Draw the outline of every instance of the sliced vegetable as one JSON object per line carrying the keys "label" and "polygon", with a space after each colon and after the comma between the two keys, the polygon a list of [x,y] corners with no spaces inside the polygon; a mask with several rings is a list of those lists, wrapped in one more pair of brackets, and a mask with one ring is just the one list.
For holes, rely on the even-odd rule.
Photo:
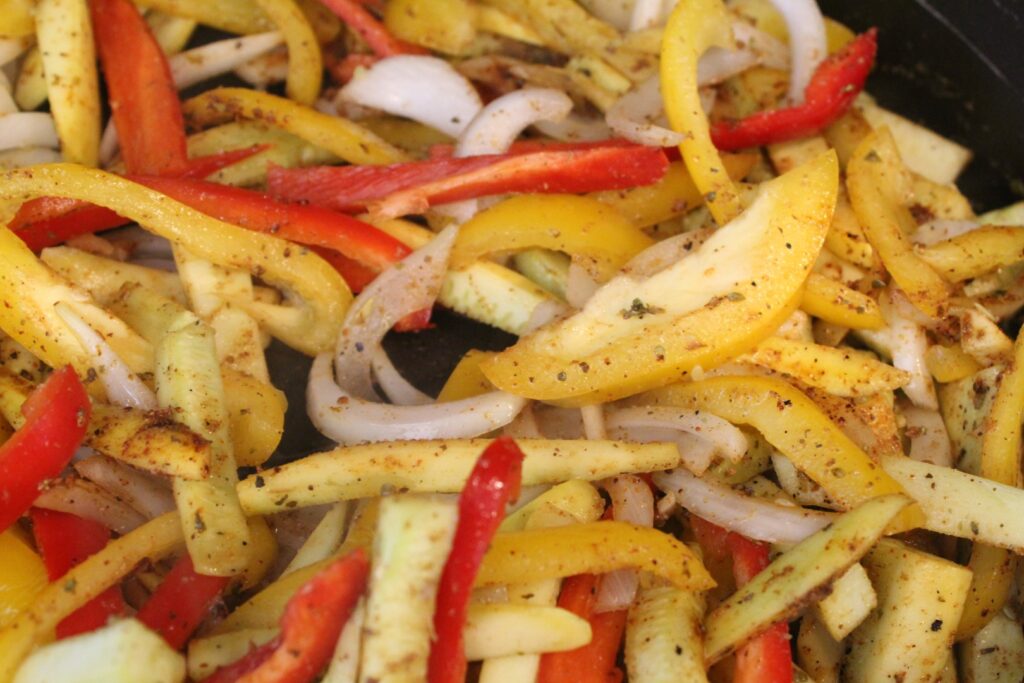
{"label": "sliced vegetable", "polygon": [[156,175],[181,175],[188,168],[184,123],[181,106],[166,57],[136,7],[128,0],[90,0],[97,47],[112,104],[112,113],[122,150],[122,156],[129,172]]}
{"label": "sliced vegetable", "polygon": [[449,556],[441,575],[434,617],[435,640],[431,647],[428,669],[428,680],[432,683],[459,683],[465,679],[466,659],[463,644],[463,629],[472,588],[480,565],[508,504],[518,498],[524,455],[512,439],[503,436],[491,443],[480,456],[460,494],[458,522]]}
{"label": "sliced vegetable", "polygon": [[278,27],[286,42],[288,53],[288,71],[286,79],[286,93],[289,98],[300,104],[310,106],[315,102],[320,93],[323,73],[322,55],[318,39],[309,20],[299,4],[293,0],[256,0],[256,4],[264,11],[269,19]]}
{"label": "sliced vegetable", "polygon": [[[111,530],[99,523],[66,513],[35,508],[31,512],[33,535],[44,560],[50,581],[58,581],[73,567],[104,548],[110,540]],[[127,608],[119,586],[112,586],[60,622],[56,629],[58,640],[95,630],[106,625],[110,618],[126,614]]]}
{"label": "sliced vegetable", "polygon": [[189,555],[185,554],[177,561],[172,569],[163,579],[157,589],[148,599],[136,615],[139,621],[161,636],[175,650],[181,650],[207,615],[214,602],[228,584],[229,578],[198,574]]}
{"label": "sliced vegetable", "polygon": [[704,662],[702,622],[705,610],[705,597],[697,591],[681,591],[673,587],[652,584],[641,585],[635,603],[629,608],[625,642],[625,660],[630,680],[636,683],[672,683],[678,681],[704,683],[707,679]]}
{"label": "sliced vegetable", "polygon": [[309,683],[328,664],[339,636],[363,591],[369,571],[369,563],[363,550],[358,550],[334,561],[302,586],[289,602],[281,619],[281,634],[273,640],[251,651],[238,662],[220,669],[205,680],[211,683],[230,683],[241,679],[249,683]]}
{"label": "sliced vegetable", "polygon": [[[382,58],[402,54],[428,54],[427,50],[411,43],[401,40],[390,34],[386,27],[382,24],[361,4],[355,0],[322,0],[325,5],[329,9],[365,41],[372,51]],[[394,12],[389,6],[389,15]]]}
{"label": "sliced vegetable", "polygon": [[787,108],[758,112],[739,121],[716,122],[711,129],[711,137],[716,147],[723,150],[732,150],[792,140],[816,133],[840,117],[851,105],[862,89],[873,64],[877,46],[877,29],[871,29],[858,37],[839,52],[829,56],[816,70],[805,91],[803,103]]}
{"label": "sliced vegetable", "polygon": [[71,367],[66,366],[55,371],[45,383],[31,395],[22,407],[26,423],[0,446],[0,531],[6,530],[23,514],[27,511],[47,480],[57,477],[68,463],[84,437],[91,412],[91,407],[86,390]]}
{"label": "sliced vegetable", "polygon": [[18,529],[9,529],[0,534],[0,553],[4,559],[0,566],[0,627],[4,626],[25,608],[29,607],[38,593],[44,589],[48,582],[48,573],[42,560]]}

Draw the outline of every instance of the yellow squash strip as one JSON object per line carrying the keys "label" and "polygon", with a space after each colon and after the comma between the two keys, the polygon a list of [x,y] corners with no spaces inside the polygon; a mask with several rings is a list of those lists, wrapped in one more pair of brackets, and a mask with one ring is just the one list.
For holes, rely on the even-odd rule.
{"label": "yellow squash strip", "polygon": [[[414,492],[454,493],[460,491],[480,453],[489,442],[485,439],[453,439],[440,441],[401,441],[339,448],[314,455],[243,480],[238,487],[239,497],[247,515],[278,512],[294,507],[376,496],[386,486]],[[674,444],[664,443],[640,444],[610,441],[519,439],[517,443],[526,455],[523,466],[522,485],[527,486],[562,482],[574,479],[599,480],[616,474],[670,469],[680,464],[680,456]]]}
{"label": "yellow squash strip", "polygon": [[929,371],[937,381],[942,383],[953,382],[965,378],[977,372],[983,368],[976,360],[966,353],[958,346],[946,346],[938,344],[930,345],[925,354],[925,362]]}
{"label": "yellow squash strip", "polygon": [[167,15],[157,11],[150,11],[146,13],[145,19],[151,30],[155,39],[166,55],[171,56],[184,50],[198,26],[197,22],[191,19]]}
{"label": "yellow squash strip", "polygon": [[665,579],[681,590],[707,590],[715,585],[699,560],[687,546],[670,535],[648,527],[639,527],[621,522],[600,521],[584,524],[500,533],[493,540],[477,575],[476,586],[529,582],[552,578],[560,578],[583,573],[603,573],[629,567],[648,572]]}
{"label": "yellow squash strip", "polygon": [[118,583],[143,560],[158,561],[167,555],[183,542],[183,535],[177,513],[169,512],[112,541],[104,548],[68,571],[59,581],[49,584],[33,601],[29,609],[23,611],[9,624],[0,630],[0,683],[11,683],[19,665],[34,647],[44,643],[59,622],[108,588]]}
{"label": "yellow squash strip", "polygon": [[856,149],[847,169],[847,185],[853,207],[867,238],[896,283],[916,307],[931,316],[942,316],[948,304],[950,288],[934,269],[913,252],[907,233],[915,224],[902,203],[901,190],[905,183],[901,176],[906,173],[891,134],[884,128],[866,137]]}
{"label": "yellow squash strip", "polygon": [[35,23],[33,15],[35,4],[32,0],[8,0],[4,5],[4,11],[0,13],[0,36],[13,38],[31,35],[35,29]]}
{"label": "yellow squash strip", "polygon": [[187,18],[229,33],[242,34],[258,33],[273,30],[274,25],[257,4],[249,0],[140,0],[139,5],[146,8],[155,9],[172,16]]}
{"label": "yellow squash strip", "polygon": [[137,284],[171,299],[182,305],[186,303],[185,291],[177,274],[99,256],[67,246],[45,248],[40,254],[41,261],[66,280],[86,290],[101,306],[108,306],[124,284]]}
{"label": "yellow squash strip", "polygon": [[[278,309],[290,315],[278,318],[261,318],[273,334],[295,348],[312,355],[332,349],[344,314],[352,297],[346,284],[332,267],[313,253],[295,248],[289,243],[267,235],[258,234],[214,219],[149,189],[109,173],[65,164],[54,164],[10,171],[0,175],[0,201],[7,216],[24,201],[41,196],[58,196],[85,200],[104,206],[189,250],[197,256],[215,263],[255,272],[268,283],[279,287],[297,299],[294,306]],[[0,278],[11,278],[14,264],[0,269]],[[20,241],[7,231],[7,237],[0,231],[0,242]],[[0,243],[0,259],[6,256],[12,249]],[[10,284],[4,283],[4,293],[13,291]]]}
{"label": "yellow squash strip", "polygon": [[94,44],[87,0],[40,0],[36,9],[36,32],[47,82],[50,106],[60,141],[64,160],[89,166],[98,166],[100,134],[100,103]]}
{"label": "yellow squash strip", "polygon": [[[681,215],[704,204],[704,197],[695,184],[682,162],[672,162],[663,178],[654,184],[628,189],[593,192],[586,195],[610,206],[630,220],[637,227],[645,228]],[[724,154],[722,160],[726,171],[732,180],[739,180],[749,172],[758,158],[753,154]]]}
{"label": "yellow squash strip", "polygon": [[910,382],[910,374],[878,360],[870,353],[848,348],[840,348],[786,339],[779,337],[770,337],[764,341],[752,352],[739,358],[795,378],[807,385],[824,390],[836,396],[847,397],[859,397],[897,389]]}
{"label": "yellow squash strip", "polygon": [[814,534],[780,556],[711,612],[706,621],[705,657],[708,663],[717,662],[736,648],[777,622],[792,619],[812,600],[817,592],[841,575],[871,549],[898,514],[912,502],[906,496],[888,495],[867,501],[836,519],[830,526]]}
{"label": "yellow squash strip", "polygon": [[1024,228],[1009,227],[986,226],[941,242],[922,248],[918,252],[921,258],[939,273],[951,281],[956,282],[978,277],[996,269],[1016,263],[1024,259]]}
{"label": "yellow squash strip", "polygon": [[[1012,363],[1001,375],[993,402],[984,420],[979,474],[988,479],[1012,486],[1019,486],[1021,478],[1020,467],[1021,421],[1024,414],[1024,337],[1018,336]],[[973,574],[964,609],[956,635],[959,640],[973,636],[1001,611],[1012,590],[1018,561],[1015,555],[1006,550],[975,543],[968,566]]]}
{"label": "yellow squash strip", "polygon": [[876,264],[876,258],[874,250],[868,242],[854,212],[845,188],[841,188],[832,225],[826,238],[826,247],[834,254],[862,268],[873,269]]}
{"label": "yellow squash strip", "polygon": [[255,4],[260,7],[281,32],[287,45],[288,55],[288,72],[286,82],[286,91],[288,98],[300,104],[310,106],[315,102],[320,93],[323,71],[322,57],[317,38],[306,16],[294,0],[255,0]]}
{"label": "yellow squash strip", "polygon": [[857,329],[880,329],[886,325],[877,301],[833,279],[817,273],[813,273],[808,276],[800,307],[809,314],[836,325]]}
{"label": "yellow squash strip", "polygon": [[249,89],[224,87],[207,91],[183,103],[183,110],[187,123],[195,129],[220,124],[235,119],[245,119],[261,121],[282,129],[335,154],[346,161],[356,164],[389,164],[407,160],[405,153],[392,146],[368,130],[342,117],[328,115],[281,97]]}
{"label": "yellow squash strip", "polygon": [[[111,347],[134,372],[145,371],[152,363],[152,350],[122,322],[94,304],[85,293],[69,285],[42,264],[17,236],[5,227],[0,227],[0,290],[3,300],[0,310],[0,329],[50,366],[58,367],[71,363],[81,377],[87,377],[94,359],[82,346],[53,308],[56,303],[63,302],[71,306],[76,313],[107,340]],[[97,394],[103,391],[98,382],[89,388]],[[5,184],[0,194],[9,189],[15,191],[10,184]],[[30,184],[33,171],[27,173]],[[87,174],[95,171],[79,169]],[[24,170],[10,173],[25,174]]]}
{"label": "yellow squash strip", "polygon": [[532,333],[482,366],[485,375],[500,389],[531,398],[584,404],[629,395],[685,378],[694,367],[712,368],[750,349],[777,329],[797,306],[803,282],[819,252],[831,218],[837,187],[837,162],[831,153],[763,185],[758,199],[737,220],[715,232],[699,249],[647,279],[640,282],[627,275],[619,276],[601,288],[578,314]]}
{"label": "yellow squash strip", "polygon": [[21,67],[15,86],[14,99],[20,109],[28,111],[34,110],[47,100],[48,94],[48,89],[44,72],[42,56],[38,46],[33,46],[27,52],[22,60]]}
{"label": "yellow squash strip", "polygon": [[174,496],[186,535],[186,543],[197,572],[205,575],[229,576],[241,573],[248,564],[249,532],[236,495],[237,471],[232,449],[222,381],[216,355],[213,331],[190,312],[179,314],[171,323],[157,349],[156,380],[159,404],[181,417],[185,424],[211,443],[210,476],[198,481],[176,478],[173,482]]}
{"label": "yellow squash strip", "polygon": [[707,682],[704,663],[702,622],[705,610],[705,595],[695,591],[683,591],[671,586],[641,585],[634,603],[630,606],[625,639],[625,658],[629,679],[634,683],[669,683],[683,681],[690,683]]}
{"label": "yellow squash strip", "polygon": [[0,534],[0,557],[4,558],[0,565],[0,627],[7,625],[20,612],[31,605],[35,597],[44,589],[48,582],[46,569],[41,559],[28,542],[22,539],[15,527]]}
{"label": "yellow squash strip", "polygon": [[590,643],[592,635],[590,624],[584,619],[564,609],[552,606],[520,604],[470,604],[464,631],[466,657],[469,662],[497,658],[537,655],[542,653],[572,650]]}
{"label": "yellow squash strip", "polygon": [[731,19],[721,0],[684,0],[677,4],[670,17],[664,32],[661,56],[661,79],[665,110],[673,129],[686,137],[680,145],[682,157],[696,186],[703,196],[717,223],[724,226],[740,214],[741,208],[738,192],[725,170],[722,160],[710,137],[708,120],[702,109],[698,88],[697,67],[700,56],[708,49],[714,46],[732,48]]}
{"label": "yellow squash strip", "polygon": [[450,268],[458,270],[491,253],[537,247],[566,252],[598,282],[605,282],[615,275],[621,266],[633,256],[653,244],[652,240],[620,214],[595,199],[570,195],[540,195],[528,194],[510,198],[477,214],[462,226],[451,253]]}
{"label": "yellow squash strip", "polygon": [[[857,446],[805,395],[782,380],[769,377],[718,377],[697,382],[674,385],[652,393],[649,398],[658,404],[709,412],[736,424],[746,424],[755,428],[799,469],[823,488],[833,500],[845,509],[851,509],[877,496],[904,492],[903,488]],[[902,530],[918,527],[922,520],[920,510],[910,506],[897,518],[895,526]]]}

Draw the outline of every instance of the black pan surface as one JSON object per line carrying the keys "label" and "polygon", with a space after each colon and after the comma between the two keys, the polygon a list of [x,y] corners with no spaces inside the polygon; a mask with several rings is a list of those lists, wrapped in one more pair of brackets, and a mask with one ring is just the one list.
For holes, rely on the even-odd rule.
{"label": "black pan surface", "polygon": [[[979,212],[1009,204],[1024,196],[1024,60],[1019,55],[1024,42],[1024,1],[1006,0],[818,0],[823,12],[860,32],[872,26],[880,27],[878,64],[866,88],[883,105],[973,149],[976,155],[958,183]],[[512,336],[445,311],[437,311],[432,329],[417,333],[389,334],[384,345],[396,365],[411,382],[428,393],[436,394],[459,358],[470,348],[501,349],[515,341]],[[313,428],[305,414],[304,390],[309,360],[275,342],[267,352],[273,380],[289,397],[285,437],[270,464],[285,462],[333,445]]]}

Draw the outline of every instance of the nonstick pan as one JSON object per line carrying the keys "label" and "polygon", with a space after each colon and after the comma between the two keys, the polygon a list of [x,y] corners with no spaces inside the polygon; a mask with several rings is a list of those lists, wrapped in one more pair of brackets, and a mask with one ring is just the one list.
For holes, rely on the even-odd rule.
{"label": "nonstick pan", "polygon": [[[1024,61],[1019,54],[1024,42],[1024,2],[1011,0],[818,0],[823,12],[859,32],[876,25],[880,29],[878,64],[868,83],[868,90],[883,105],[969,147],[976,155],[958,183],[978,212],[1012,203],[1024,194]],[[515,341],[512,336],[445,311],[435,313],[433,329],[415,333],[390,334],[384,345],[396,365],[411,382],[428,393],[436,394],[459,358],[470,348],[500,349]],[[289,399],[285,436],[271,464],[281,463],[331,446],[331,442],[316,432],[306,417],[304,393],[309,360],[275,342],[267,352],[274,383],[285,391]]]}

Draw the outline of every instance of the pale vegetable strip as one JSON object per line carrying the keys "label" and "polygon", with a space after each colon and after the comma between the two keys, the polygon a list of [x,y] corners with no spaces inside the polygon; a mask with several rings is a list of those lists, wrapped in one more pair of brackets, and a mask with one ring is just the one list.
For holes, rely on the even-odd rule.
{"label": "pale vegetable strip", "polygon": [[231,33],[242,34],[265,32],[273,28],[271,21],[256,3],[245,0],[143,0],[138,3],[144,7],[158,10],[169,15],[191,19],[203,24]]}
{"label": "pale vegetable strip", "polygon": [[242,572],[249,563],[249,533],[236,493],[237,473],[228,427],[228,417],[224,402],[224,391],[214,345],[213,332],[191,313],[184,313],[173,320],[157,350],[157,392],[161,406],[172,409],[191,428],[211,442],[210,477],[200,480],[174,479],[174,493],[183,528],[187,530],[186,543],[196,571],[204,575],[229,576]]}

